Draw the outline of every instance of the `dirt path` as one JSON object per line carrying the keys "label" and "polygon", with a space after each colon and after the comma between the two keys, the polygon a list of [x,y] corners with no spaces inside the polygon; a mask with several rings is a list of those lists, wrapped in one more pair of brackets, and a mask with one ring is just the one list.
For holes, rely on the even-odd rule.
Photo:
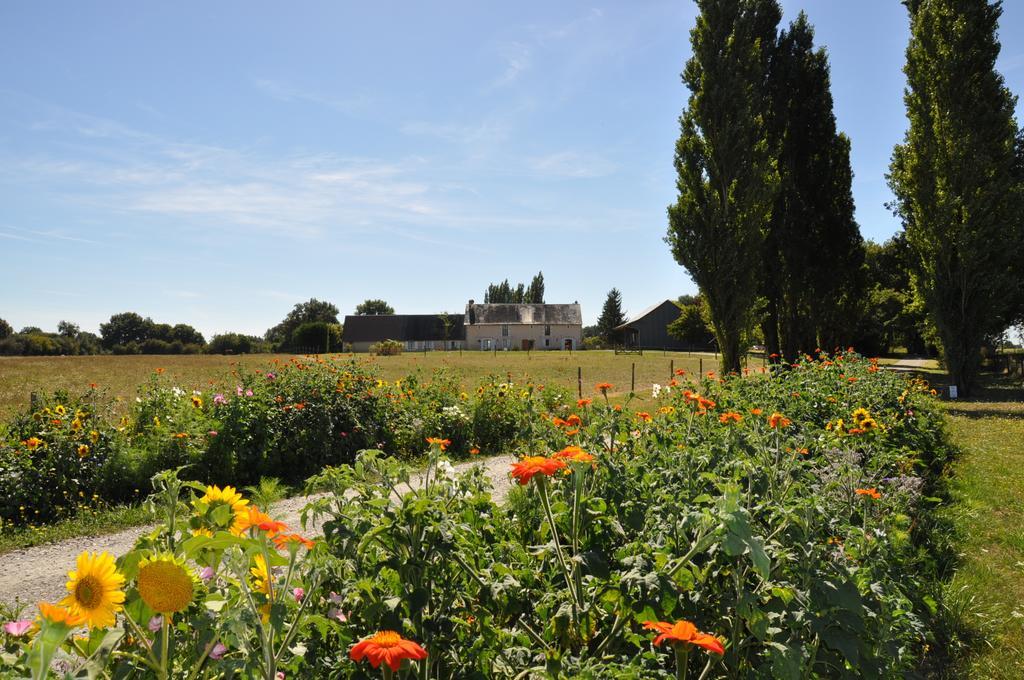
{"label": "dirt path", "polygon": [[[35,604],[40,601],[54,601],[66,594],[65,585],[68,571],[74,568],[75,557],[83,551],[98,552],[106,551],[118,557],[131,549],[139,535],[151,530],[154,526],[144,526],[96,537],[82,537],[7,553],[0,558],[0,602],[12,603],[16,600],[31,607],[24,613],[29,616],[35,612]],[[456,471],[464,471],[475,465],[482,465],[493,487],[492,496],[497,503],[503,502],[511,485],[508,474],[511,457],[495,456],[481,460],[462,463],[454,466]],[[300,527],[300,513],[303,507],[316,496],[299,496],[281,501],[273,506],[272,516],[294,527]],[[422,473],[412,476],[411,485],[422,483]],[[320,526],[308,527],[306,533],[317,536]]]}
{"label": "dirt path", "polygon": [[906,358],[897,361],[889,366],[890,369],[902,371],[910,371],[925,368],[929,368],[934,366],[934,359],[924,358]]}

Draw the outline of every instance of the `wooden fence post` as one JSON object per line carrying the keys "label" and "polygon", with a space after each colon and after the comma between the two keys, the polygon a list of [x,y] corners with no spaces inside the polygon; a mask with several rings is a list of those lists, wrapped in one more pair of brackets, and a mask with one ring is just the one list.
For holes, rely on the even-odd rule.
{"label": "wooden fence post", "polygon": [[635,392],[635,361],[631,366],[631,392]]}
{"label": "wooden fence post", "polygon": [[582,371],[580,366],[577,370],[578,371],[577,375],[578,389],[578,398],[582,399]]}
{"label": "wooden fence post", "polygon": [[670,372],[669,381],[671,382],[672,379],[674,379],[674,359],[670,361]]}
{"label": "wooden fence post", "polygon": [[699,373],[702,377],[704,373],[703,368],[703,357],[699,357]]}

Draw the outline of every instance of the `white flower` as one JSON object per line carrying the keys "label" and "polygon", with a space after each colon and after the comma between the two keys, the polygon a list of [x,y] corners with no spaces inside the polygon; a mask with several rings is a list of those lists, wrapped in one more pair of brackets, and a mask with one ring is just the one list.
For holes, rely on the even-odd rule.
{"label": "white flower", "polygon": [[652,384],[652,397],[657,398],[661,392],[662,388],[660,384],[654,383],[656,384]]}
{"label": "white flower", "polygon": [[450,479],[454,477],[455,473],[455,469],[449,461],[445,460],[440,460],[437,464],[436,468],[438,476]]}

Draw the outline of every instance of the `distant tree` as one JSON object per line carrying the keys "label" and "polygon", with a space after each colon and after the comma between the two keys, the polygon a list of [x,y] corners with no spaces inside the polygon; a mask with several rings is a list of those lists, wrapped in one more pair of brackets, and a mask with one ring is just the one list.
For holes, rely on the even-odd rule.
{"label": "distant tree", "polygon": [[24,335],[34,335],[45,334],[42,329],[36,326],[27,326],[22,328],[19,332],[19,334]]}
{"label": "distant tree", "polygon": [[0,340],[7,338],[13,334],[14,330],[10,324],[4,319],[0,319]]}
{"label": "distant tree", "polygon": [[395,310],[387,302],[381,299],[368,299],[356,306],[355,315],[395,315]]}
{"label": "distant tree", "polygon": [[526,298],[525,302],[537,304],[543,304],[545,288],[543,273],[539,272],[532,280],[526,292]]}
{"label": "distant tree", "polygon": [[940,337],[944,363],[962,396],[970,396],[980,365],[982,343],[1009,325],[1024,277],[1024,234],[1021,174],[1021,137],[1014,117],[1016,100],[995,68],[1000,48],[996,35],[1002,4],[979,0],[906,0],[912,30],[907,50],[905,103],[910,124],[903,143],[894,149],[888,181],[896,197],[892,207],[902,220],[910,250],[914,284]]}
{"label": "distant tree", "polygon": [[627,321],[622,310],[622,297],[620,291],[613,287],[609,292],[604,303],[601,314],[598,319],[597,324],[599,335],[606,344],[613,344],[615,337],[615,333],[614,329]]}
{"label": "distant tree", "polygon": [[135,312],[126,312],[112,315],[107,323],[100,324],[100,333],[104,347],[110,349],[117,345],[127,345],[131,343],[140,343],[149,338],[154,324],[150,318],[144,318]]}
{"label": "distant tree", "polygon": [[180,323],[174,325],[169,332],[169,337],[171,341],[178,341],[185,345],[193,344],[203,346],[206,342],[204,336],[198,331],[190,325]]}
{"label": "distant tree", "polygon": [[300,351],[312,353],[322,353],[342,350],[342,325],[320,321],[313,322],[306,322],[297,327],[292,333],[289,346]]}
{"label": "distant tree", "polygon": [[694,298],[694,303],[681,305],[681,314],[676,320],[667,325],[668,334],[689,345],[705,347],[711,344],[714,338],[714,333],[705,319],[705,310],[702,309],[703,301],[698,298]]}
{"label": "distant tree", "polygon": [[321,321],[334,324],[339,324],[338,315],[339,311],[336,306],[328,302],[311,298],[308,302],[298,303],[282,322],[268,330],[265,335],[266,340],[275,344],[284,345],[288,343],[294,330],[303,323]]}
{"label": "distant tree", "polygon": [[766,73],[781,11],[774,0],[697,0],[700,13],[691,34],[692,54],[681,77],[690,90],[688,105],[681,118],[681,134],[675,148],[678,200],[668,208],[669,227],[666,239],[678,263],[685,267],[707,300],[722,359],[722,372],[739,371],[741,355],[755,320],[755,303],[761,278],[763,233],[771,214],[778,178],[766,127]]}
{"label": "distant tree", "polygon": [[73,338],[78,336],[80,332],[80,328],[77,324],[67,321],[61,320],[63,321],[58,322],[57,329],[58,334],[64,337]]}
{"label": "distant tree", "polygon": [[205,351],[210,354],[243,354],[265,352],[270,351],[269,345],[259,337],[235,333],[215,334],[206,346]]}
{"label": "distant tree", "polygon": [[501,284],[489,284],[485,292],[484,299],[484,304],[509,303],[544,303],[544,283],[542,271],[538,273],[531,281],[529,288],[523,283],[518,283],[514,289],[506,278]]}

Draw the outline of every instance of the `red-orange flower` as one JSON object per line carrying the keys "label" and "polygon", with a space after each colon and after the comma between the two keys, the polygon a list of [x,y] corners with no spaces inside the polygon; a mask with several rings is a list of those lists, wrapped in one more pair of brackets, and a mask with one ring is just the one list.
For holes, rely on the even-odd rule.
{"label": "red-orange flower", "polygon": [[870,488],[861,488],[855,489],[855,493],[858,495],[868,496],[876,500],[881,497],[880,491],[879,493],[876,488],[872,487]]}
{"label": "red-orange flower", "polygon": [[290,543],[298,543],[304,546],[307,550],[311,550],[315,544],[312,540],[295,533],[287,534],[282,534],[284,533],[273,536],[273,542],[278,549],[283,549]]}
{"label": "red-orange flower", "polygon": [[282,522],[270,519],[269,519],[258,524],[258,528],[262,531],[266,532],[268,536],[272,537],[288,529],[286,524]]}
{"label": "red-orange flower", "polygon": [[431,445],[435,444],[439,445],[441,451],[445,451],[452,442],[448,439],[444,439],[432,437],[426,438],[426,442]]}
{"label": "red-orange flower", "polygon": [[552,418],[552,424],[557,427],[562,427],[567,424],[566,420],[565,420],[560,417],[556,416]]}
{"label": "red-orange flower", "polygon": [[726,424],[730,422],[738,423],[742,421],[742,417],[739,413],[733,412],[728,412],[720,415],[719,419],[721,423]]}
{"label": "red-orange flower", "polygon": [[378,668],[382,662],[387,664],[393,672],[398,670],[403,659],[410,659],[421,660],[427,658],[427,651],[415,642],[405,639],[398,632],[385,630],[359,642],[350,651],[350,658],[357,662],[367,658],[374,669]]}
{"label": "red-orange flower", "polygon": [[582,423],[581,417],[575,414],[571,414],[565,421],[566,425],[572,427],[579,427]]}
{"label": "red-orange flower", "polygon": [[560,451],[554,454],[552,458],[557,459],[588,463],[594,461],[593,455],[587,453],[577,446],[567,446]]}
{"label": "red-orange flower", "polygon": [[750,410],[751,414],[757,416],[757,415],[761,415],[764,411],[760,408],[754,408]]}
{"label": "red-orange flower", "polygon": [[474,447],[469,450],[470,455],[476,455],[480,453],[480,449],[476,447]]}
{"label": "red-orange flower", "polygon": [[556,472],[567,467],[566,463],[562,460],[557,458],[551,458],[540,456],[527,456],[511,466],[511,475],[518,481],[520,485],[525,485],[529,482],[531,478],[538,474],[546,476],[551,476]]}
{"label": "red-orange flower", "polygon": [[667,641],[674,646],[680,644],[698,646],[708,651],[724,655],[725,649],[721,642],[714,636],[699,632],[693,623],[684,620],[673,623],[650,621],[644,623],[644,629],[656,631],[660,633],[654,640],[654,645],[659,645]]}
{"label": "red-orange flower", "polygon": [[613,384],[606,382],[603,382],[596,384],[595,389],[604,393],[613,388]]}
{"label": "red-orange flower", "polygon": [[790,426],[792,421],[780,413],[774,412],[768,417],[768,423],[771,428],[784,428]]}
{"label": "red-orange flower", "polygon": [[577,403],[577,407],[582,408],[587,406],[592,403],[592,399],[588,398],[581,398],[583,399],[578,399]]}
{"label": "red-orange flower", "polygon": [[649,412],[641,411],[640,412],[636,412],[635,417],[640,420],[646,422],[650,422],[652,418]]}

